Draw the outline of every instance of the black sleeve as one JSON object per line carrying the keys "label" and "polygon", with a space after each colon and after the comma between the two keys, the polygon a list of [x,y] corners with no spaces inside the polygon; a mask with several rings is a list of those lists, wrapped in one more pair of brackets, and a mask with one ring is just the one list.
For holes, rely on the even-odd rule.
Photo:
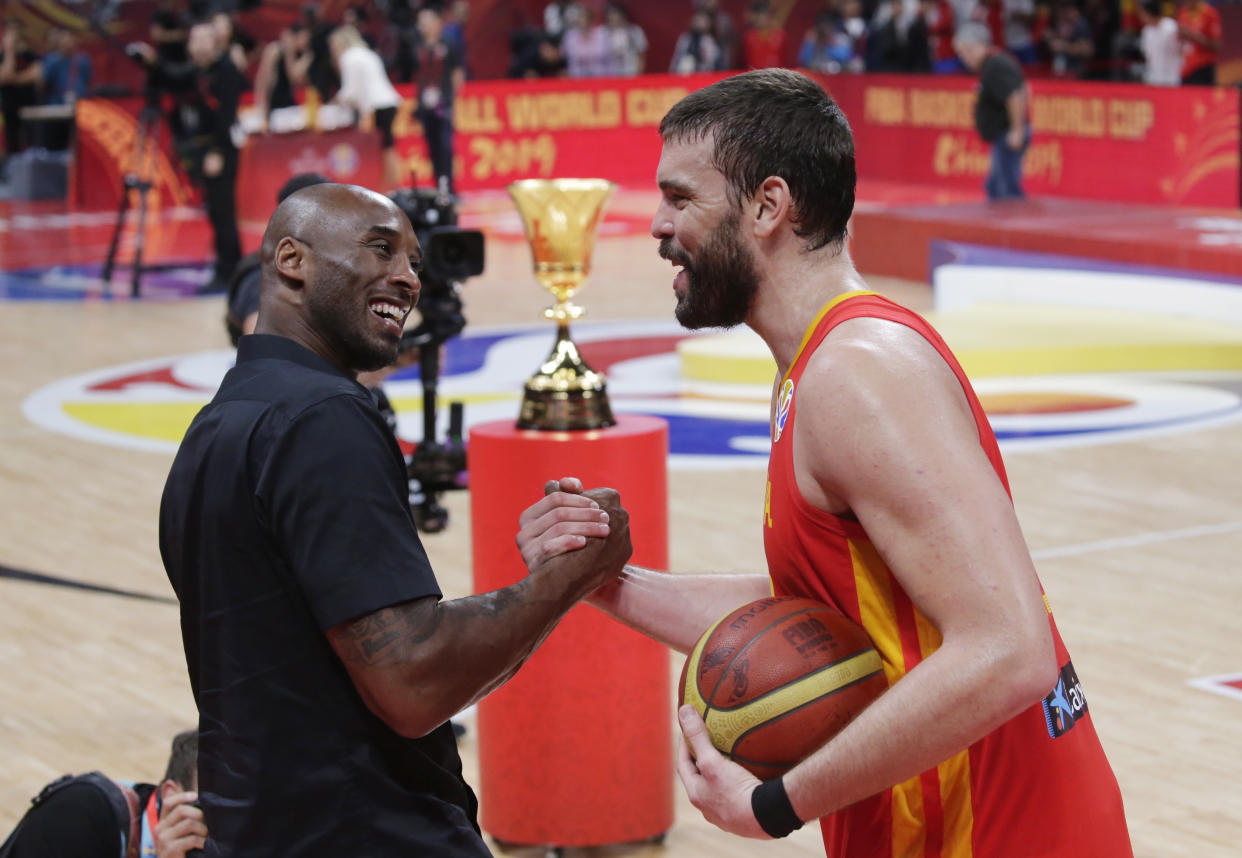
{"label": "black sleeve", "polygon": [[322,630],[393,604],[441,593],[412,520],[408,504],[408,485],[397,444],[364,390],[355,395],[340,395],[321,402],[299,415],[277,443],[259,477],[258,498],[278,547]]}

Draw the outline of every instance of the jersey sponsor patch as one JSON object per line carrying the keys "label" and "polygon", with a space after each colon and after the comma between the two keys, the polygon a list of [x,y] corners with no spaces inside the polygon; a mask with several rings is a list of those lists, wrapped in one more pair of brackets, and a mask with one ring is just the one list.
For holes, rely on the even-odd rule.
{"label": "jersey sponsor patch", "polygon": [[1071,729],[1079,719],[1086,715],[1088,709],[1084,694],[1072,663],[1067,661],[1060,671],[1055,689],[1042,701],[1049,735],[1054,739],[1063,735]]}
{"label": "jersey sponsor patch", "polygon": [[791,410],[794,392],[794,380],[786,379],[782,385],[778,395],[776,414],[773,429],[773,443],[779,441]]}

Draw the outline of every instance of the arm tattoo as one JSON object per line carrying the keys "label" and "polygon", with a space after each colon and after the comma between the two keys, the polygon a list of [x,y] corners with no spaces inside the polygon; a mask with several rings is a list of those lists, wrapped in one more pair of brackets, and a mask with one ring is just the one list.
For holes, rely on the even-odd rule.
{"label": "arm tattoo", "polygon": [[400,660],[405,647],[422,643],[435,634],[441,619],[439,606],[434,599],[420,599],[375,611],[346,624],[343,636],[352,644],[349,654],[353,660],[369,665],[377,665]]}

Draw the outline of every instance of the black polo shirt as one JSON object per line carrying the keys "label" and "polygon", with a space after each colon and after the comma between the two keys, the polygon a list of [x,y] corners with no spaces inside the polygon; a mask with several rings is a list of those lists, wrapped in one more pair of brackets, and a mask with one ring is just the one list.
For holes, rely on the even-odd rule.
{"label": "black polo shirt", "polygon": [[451,727],[446,723],[422,739],[401,738],[367,708],[323,632],[336,624],[413,598],[441,595],[410,515],[404,462],[398,446],[365,388],[307,349],[283,337],[253,335],[241,338],[236,366],[227,373],[214,399],[195,417],[182,443],[165,486],[160,517],[160,547],[167,573],[180,600],[183,639],[193,692],[200,712],[199,792],[211,838],[207,854],[238,856],[488,855],[476,822],[477,801],[464,779]]}
{"label": "black polo shirt", "polygon": [[997,51],[988,55],[981,65],[978,95],[974,111],[976,127],[983,140],[990,143],[1003,136],[1011,128],[1007,102],[1010,96],[1025,85],[1021,67],[1013,57],[1003,52]]}

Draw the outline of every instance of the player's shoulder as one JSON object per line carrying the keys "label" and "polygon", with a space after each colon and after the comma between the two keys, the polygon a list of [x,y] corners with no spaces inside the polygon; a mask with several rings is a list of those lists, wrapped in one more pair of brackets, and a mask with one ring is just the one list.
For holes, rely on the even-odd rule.
{"label": "player's shoulder", "polygon": [[800,403],[819,402],[824,407],[814,409],[826,420],[852,419],[863,414],[884,414],[896,408],[907,409],[920,401],[931,406],[943,396],[958,396],[961,386],[943,354],[915,327],[888,319],[872,317],[856,317],[838,323],[808,359],[800,380]]}

